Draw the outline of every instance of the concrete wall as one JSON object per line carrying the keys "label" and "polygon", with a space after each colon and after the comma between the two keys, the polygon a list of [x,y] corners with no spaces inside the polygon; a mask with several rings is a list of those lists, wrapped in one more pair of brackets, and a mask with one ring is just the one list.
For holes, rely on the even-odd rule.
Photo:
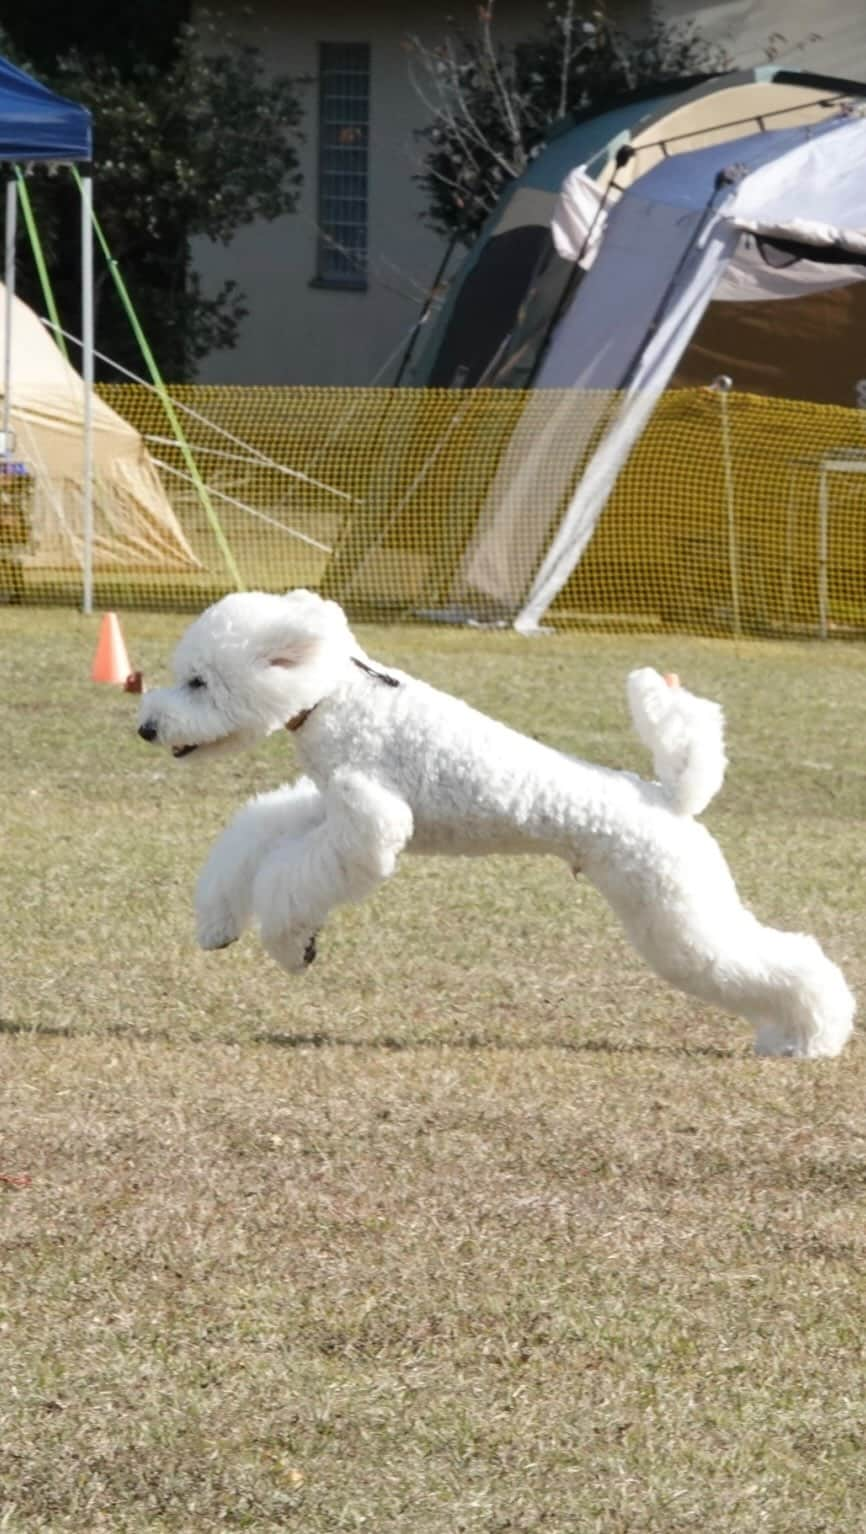
{"label": "concrete wall", "polygon": [[[202,381],[286,384],[365,384],[391,381],[403,344],[416,318],[440,260],[442,241],[422,224],[423,198],[411,180],[419,164],[413,133],[425,120],[424,106],[411,86],[402,38],[407,27],[407,7],[388,0],[320,0],[314,5],[255,0],[250,19],[238,5],[235,29],[262,47],[275,72],[316,75],[319,42],[369,43],[371,47],[371,102],[369,200],[369,278],[366,292],[310,287],[316,272],[317,128],[318,98],[315,84],[304,89],[306,142],[301,156],[304,182],[297,214],[241,231],[228,249],[198,241],[193,256],[206,285],[233,276],[246,292],[250,311],[236,351],[213,354],[200,368]],[[437,6],[414,6],[420,16],[437,14]]]}
{"label": "concrete wall", "polygon": [[768,46],[777,56],[775,61],[783,67],[834,75],[859,81],[866,81],[866,5],[863,0],[706,0],[696,5],[693,0],[659,0],[659,14],[673,20],[696,21],[703,35],[725,46],[740,67],[752,67],[768,62]]}

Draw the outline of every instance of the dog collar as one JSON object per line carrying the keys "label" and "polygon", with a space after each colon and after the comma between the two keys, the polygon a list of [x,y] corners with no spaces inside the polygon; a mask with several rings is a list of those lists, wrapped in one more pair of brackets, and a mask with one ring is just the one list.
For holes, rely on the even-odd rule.
{"label": "dog collar", "polygon": [[309,708],[302,710],[286,722],[285,728],[291,732],[295,732],[300,729],[318,705],[314,704]]}
{"label": "dog collar", "polygon": [[[357,657],[350,657],[353,664],[368,675],[392,688],[400,685],[399,680],[386,673],[379,671]],[[286,722],[285,729],[293,733],[299,730],[318,706],[318,702],[300,711]]]}

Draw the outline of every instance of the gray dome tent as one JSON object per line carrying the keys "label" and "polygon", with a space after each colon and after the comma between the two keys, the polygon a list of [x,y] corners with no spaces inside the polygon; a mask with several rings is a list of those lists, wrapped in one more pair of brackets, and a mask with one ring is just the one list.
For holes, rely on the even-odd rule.
{"label": "gray dome tent", "polygon": [[[717,150],[713,174],[737,163],[740,147],[753,140],[754,164],[780,157],[788,133],[800,134],[803,144],[827,129],[841,153],[845,127],[856,121],[866,97],[864,84],[769,68],[719,77],[652,104],[637,103],[573,130],[559,135],[505,198],[407,381],[412,386],[475,383],[489,389],[530,386],[508,439],[470,507],[464,496],[450,520],[460,527],[461,546],[430,553],[426,574],[415,571],[403,605],[444,621],[496,621],[534,627],[557,589],[548,560],[558,560],[558,577],[567,580],[581,549],[562,531],[605,423],[611,392],[633,384],[626,361],[616,377],[595,375],[592,365],[611,349],[611,336],[621,337],[630,363],[638,363],[655,316],[630,309],[630,294],[640,292],[653,265],[666,274],[662,289],[677,276],[656,253],[636,247],[615,302],[606,303],[603,335],[592,322],[591,299],[612,263],[622,208],[666,166],[701,164],[700,155]],[[732,373],[737,389],[787,398],[801,388],[805,399],[854,403],[863,361],[851,340],[850,316],[866,312],[866,288],[848,264],[843,286],[823,251],[816,281],[803,293],[760,257],[762,285],[746,302],[712,302],[709,289],[669,360],[663,387],[683,383],[709,385],[718,372]],[[376,510],[348,529],[324,578],[328,594],[371,611],[393,608],[398,592],[388,556],[412,512],[411,498],[427,477],[414,444],[406,445],[413,462],[412,482],[396,509],[386,479],[376,489]],[[485,284],[476,283],[477,306],[460,306],[469,272],[481,270],[485,245],[523,225],[534,225],[536,245],[532,276],[497,334],[487,325],[484,358],[465,319],[467,307],[481,307]],[[568,259],[555,252],[553,228],[566,168],[578,177],[599,222],[583,231],[598,236],[591,268],[577,244]],[[800,183],[804,211],[821,191],[806,175]],[[826,168],[838,187],[845,162],[831,150]],[[815,314],[820,316],[823,369],[814,367]],[[425,463],[440,462],[449,449],[432,436]],[[703,208],[714,190],[697,177],[693,189]],[[455,391],[453,411],[467,410],[472,388]],[[545,371],[554,355],[568,360],[556,378]],[[588,539],[604,499],[581,524]],[[779,284],[793,297],[780,305]],[[856,174],[846,188],[856,201]],[[851,230],[843,209],[836,222]],[[594,412],[592,394],[606,395]],[[491,425],[507,415],[491,410]]]}
{"label": "gray dome tent", "polygon": [[[663,92],[644,93],[609,112],[584,115],[561,122],[523,175],[508,187],[452,282],[415,364],[406,370],[403,381],[408,387],[532,387],[544,352],[579,279],[580,268],[557,253],[550,226],[561,188],[572,168],[579,166],[614,198],[662,157],[725,139],[733,140],[755,130],[826,118],[843,100],[866,100],[866,83],[767,66],[697,81],[679,81]],[[769,393],[765,338],[750,346],[748,328],[733,346],[750,368],[748,380],[740,374],[742,386]],[[709,327],[701,366],[703,379],[731,359],[730,312],[725,315],[726,345],[718,347]],[[754,377],[750,363],[759,348],[763,369]],[[694,382],[693,369],[684,365],[682,381]],[[623,165],[616,162],[622,150],[629,154]]]}

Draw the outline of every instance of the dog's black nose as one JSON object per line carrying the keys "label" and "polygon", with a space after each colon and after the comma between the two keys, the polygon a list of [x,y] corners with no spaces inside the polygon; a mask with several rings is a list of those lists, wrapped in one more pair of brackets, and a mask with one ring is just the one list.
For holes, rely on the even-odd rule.
{"label": "dog's black nose", "polygon": [[152,742],[156,740],[158,732],[157,727],[152,721],[146,721],[139,726],[138,731],[139,736],[145,741]]}

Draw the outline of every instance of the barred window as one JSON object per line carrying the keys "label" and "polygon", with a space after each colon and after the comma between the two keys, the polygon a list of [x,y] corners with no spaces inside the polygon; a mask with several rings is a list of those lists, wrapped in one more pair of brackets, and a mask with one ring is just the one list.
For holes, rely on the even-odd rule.
{"label": "barred window", "polygon": [[368,162],[370,91],[370,48],[368,44],[324,44],[319,44],[319,119],[318,216],[319,234],[316,281],[326,286],[366,288],[368,232]]}

